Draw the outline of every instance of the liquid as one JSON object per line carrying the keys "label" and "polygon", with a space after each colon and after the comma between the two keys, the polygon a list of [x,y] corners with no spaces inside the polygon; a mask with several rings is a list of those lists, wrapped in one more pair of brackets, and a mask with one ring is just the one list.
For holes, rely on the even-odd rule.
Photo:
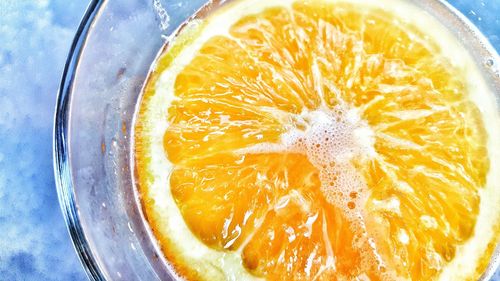
{"label": "liquid", "polygon": [[[322,193],[328,203],[341,210],[342,216],[351,226],[352,233],[357,239],[356,249],[363,253],[360,270],[370,271],[370,267],[376,266],[376,271],[383,272],[372,277],[386,280],[395,279],[393,273],[383,273],[386,269],[384,262],[377,254],[372,235],[368,233],[362,208],[370,195],[365,181],[359,174],[352,160],[363,161],[364,158],[371,158],[375,154],[374,133],[366,121],[361,119],[358,112],[340,105],[332,107],[331,104],[321,104],[315,109],[298,114],[294,122],[302,124],[299,130],[289,129],[279,135],[280,141],[275,143],[262,143],[247,147],[236,152],[247,155],[266,153],[290,153],[304,156],[317,171]],[[184,239],[186,234],[192,231],[185,226],[185,219],[179,211],[172,195],[165,192],[164,187],[170,185],[169,173],[164,172],[172,170],[172,163],[160,157],[156,159],[156,166],[163,167],[161,171],[155,171],[152,176],[157,180],[146,193],[145,210],[154,220],[149,220],[157,239],[161,241],[163,250],[169,261],[175,265],[176,270],[189,277],[189,273],[181,272],[187,267],[182,263],[191,263],[209,279],[225,278],[252,279],[256,277],[240,264],[241,251],[219,251],[207,246],[207,242],[194,239]],[[447,46],[447,53],[450,58],[465,57],[464,62],[455,62],[469,71],[469,82],[476,84],[470,89],[477,89],[471,93],[471,97],[479,107],[483,109],[483,117],[491,122],[487,130],[493,140],[498,134],[498,114],[492,103],[492,94],[484,94],[490,92],[471,60],[460,47],[456,47],[459,43],[445,30],[432,19],[422,20],[428,16],[422,14],[421,10],[410,8],[398,1],[387,1],[395,4],[392,8],[404,17],[418,18],[433,37],[438,38]],[[162,74],[154,88],[161,92],[174,93],[174,79],[190,61],[194,53],[179,53],[175,60],[175,64]],[[231,15],[225,17],[213,17],[199,39],[195,39],[195,45],[218,32],[218,26],[227,25]],[[169,125],[165,123],[158,123],[152,131],[152,137],[159,140],[160,145],[153,145],[151,149],[153,155],[164,155],[164,133]],[[452,276],[469,276],[474,273],[466,272],[460,266],[460,262],[456,262],[457,266],[443,273],[442,280],[451,280]],[[175,101],[172,95],[163,95],[155,99],[154,103],[164,104],[166,108]],[[256,6],[235,8],[232,12],[251,13],[260,11],[262,4]],[[398,233],[399,241],[404,244],[409,242],[408,233],[403,230]],[[328,253],[326,267],[334,267],[335,254]],[[400,203],[397,199],[383,203],[388,207],[397,209]],[[422,222],[431,226],[436,223],[432,218],[423,216]],[[207,266],[203,261],[217,261],[215,266]],[[487,236],[490,230],[485,230],[484,237],[474,238],[488,240]],[[497,154],[498,148],[490,145],[490,150]],[[277,5],[272,0],[263,6]],[[155,114],[166,116],[166,112],[156,112]],[[478,221],[476,229],[481,229],[481,221]],[[483,200],[481,204],[488,206],[488,200]],[[498,164],[492,159],[492,169]],[[488,221],[484,221],[484,228],[488,229]],[[442,262],[436,261],[435,266],[441,266]],[[459,252],[457,257],[468,256]],[[492,200],[498,200],[497,196],[492,196]],[[171,152],[168,156],[173,157],[175,152]],[[173,244],[180,248],[173,250]],[[494,182],[490,176],[488,183]],[[154,204],[146,202],[154,199]],[[375,5],[373,1],[366,5]],[[358,278],[370,277],[359,275]],[[223,246],[232,247],[228,243]]]}

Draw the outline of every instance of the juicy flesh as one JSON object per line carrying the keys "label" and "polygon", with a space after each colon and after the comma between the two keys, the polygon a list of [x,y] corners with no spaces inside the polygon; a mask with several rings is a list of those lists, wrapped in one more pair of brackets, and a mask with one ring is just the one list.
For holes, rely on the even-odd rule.
{"label": "juicy flesh", "polygon": [[[461,72],[440,55],[443,51],[427,39],[419,30],[386,12],[348,4],[333,4],[306,1],[289,8],[274,8],[243,18],[231,27],[228,35],[210,38],[176,78],[174,100],[168,111],[169,126],[164,136],[164,148],[168,159],[174,166],[170,181],[171,192],[186,223],[197,238],[213,249],[239,252],[246,269],[256,276],[277,280],[338,280],[367,277],[372,280],[391,279],[397,276],[414,280],[434,280],[446,264],[454,258],[456,248],[471,237],[479,209],[478,190],[484,185],[489,166],[485,131],[478,108],[469,101]],[[311,122],[298,120],[306,112],[335,112],[336,108],[353,109],[373,134],[372,153],[369,157],[351,156],[349,163],[363,179],[358,191],[343,195],[332,182],[330,192],[323,187],[321,170],[304,151],[285,149],[249,151],[258,144],[281,144],[284,135],[293,130],[306,131]],[[345,205],[332,203],[327,197],[332,195],[347,198]],[[361,215],[362,225],[353,221],[350,209]],[[359,243],[360,233],[369,238],[368,243]]]}

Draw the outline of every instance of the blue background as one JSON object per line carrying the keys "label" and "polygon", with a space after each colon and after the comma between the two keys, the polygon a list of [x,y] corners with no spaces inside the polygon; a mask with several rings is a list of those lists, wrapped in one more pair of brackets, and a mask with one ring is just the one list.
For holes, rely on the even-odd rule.
{"label": "blue background", "polygon": [[[58,204],[52,168],[52,128],[53,112],[57,90],[65,61],[74,33],[87,5],[87,1],[65,0],[0,0],[0,280],[86,280],[84,272],[72,247]],[[500,0],[459,0],[450,1],[482,29],[496,48],[500,51]],[[500,273],[497,273],[495,280],[500,280]]]}

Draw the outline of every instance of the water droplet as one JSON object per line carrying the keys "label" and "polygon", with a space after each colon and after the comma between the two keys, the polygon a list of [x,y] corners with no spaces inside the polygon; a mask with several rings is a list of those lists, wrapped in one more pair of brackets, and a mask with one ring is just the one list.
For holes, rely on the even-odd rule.
{"label": "water droplet", "polygon": [[493,59],[492,58],[488,58],[485,62],[485,65],[488,67],[493,67],[495,63]]}

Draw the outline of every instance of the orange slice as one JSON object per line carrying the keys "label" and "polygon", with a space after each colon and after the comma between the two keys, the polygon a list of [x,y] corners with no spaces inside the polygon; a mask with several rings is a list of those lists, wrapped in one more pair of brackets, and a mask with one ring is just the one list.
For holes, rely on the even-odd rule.
{"label": "orange slice", "polygon": [[248,280],[261,278],[271,280],[474,280],[483,273],[499,240],[500,204],[499,164],[499,118],[493,97],[471,58],[456,39],[433,17],[404,1],[277,1],[241,0],[227,5],[204,21],[193,24],[179,35],[161,57],[145,88],[135,127],[135,150],[138,186],[145,214],[166,258],[181,277],[196,280]]}

